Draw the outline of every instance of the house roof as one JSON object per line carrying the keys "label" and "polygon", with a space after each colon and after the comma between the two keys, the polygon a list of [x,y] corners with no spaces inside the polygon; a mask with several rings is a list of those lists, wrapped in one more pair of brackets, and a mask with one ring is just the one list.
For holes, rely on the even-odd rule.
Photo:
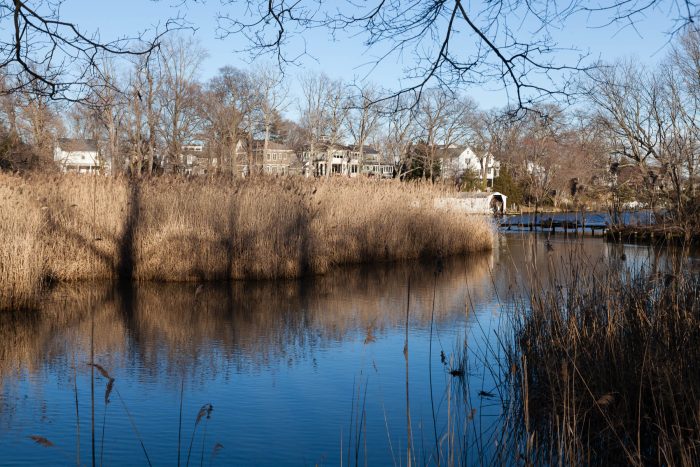
{"label": "house roof", "polygon": [[[267,150],[286,151],[293,151],[293,149],[289,147],[284,144],[272,141],[268,141],[267,146]],[[265,143],[263,140],[254,140],[253,143],[253,148],[256,150],[263,150]]]}
{"label": "house roof", "polygon": [[[366,155],[376,155],[380,153],[373,147],[368,145],[364,145],[363,147],[362,145],[363,153]],[[355,146],[351,149],[356,152],[359,152],[360,148],[357,146]]]}
{"label": "house roof", "polygon": [[59,138],[57,142],[57,146],[62,150],[68,152],[78,152],[82,151],[91,152],[97,152],[98,150],[97,141],[92,139],[79,139],[63,138]]}
{"label": "house roof", "polygon": [[436,152],[438,157],[456,157],[460,155],[464,152],[466,148],[462,147],[457,147],[451,146],[447,147],[443,146],[438,146]]}

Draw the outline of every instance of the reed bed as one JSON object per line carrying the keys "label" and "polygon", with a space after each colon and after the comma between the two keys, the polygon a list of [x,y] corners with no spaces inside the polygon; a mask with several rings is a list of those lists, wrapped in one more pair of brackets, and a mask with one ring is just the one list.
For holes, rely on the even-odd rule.
{"label": "reed bed", "polygon": [[429,185],[342,179],[318,180],[264,177],[245,180],[161,178],[139,182],[117,178],[70,176],[19,177],[0,174],[0,235],[0,308],[35,307],[47,282],[95,279],[117,279],[127,281],[208,281],[212,280],[289,278],[325,273],[337,265],[452,255],[491,249],[495,230],[487,218],[434,210],[433,199],[445,192]]}
{"label": "reed bed", "polygon": [[536,292],[516,321],[515,340],[510,353],[510,377],[517,402],[509,404],[517,409],[518,440],[515,451],[530,463],[555,465],[696,465],[700,455],[700,352],[700,276],[683,268],[674,273],[611,267],[605,272],[591,275],[576,268],[568,282]]}

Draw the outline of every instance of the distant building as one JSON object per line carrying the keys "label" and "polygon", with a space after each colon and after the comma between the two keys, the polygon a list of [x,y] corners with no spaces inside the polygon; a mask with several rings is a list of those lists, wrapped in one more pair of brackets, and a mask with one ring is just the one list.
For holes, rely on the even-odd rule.
{"label": "distant building", "polygon": [[[384,178],[393,178],[395,168],[393,164],[387,162],[386,158],[377,150],[370,146],[364,146],[362,151],[361,162],[361,174],[366,176]],[[358,148],[354,148],[351,156],[359,160],[360,160],[360,152]]]}
{"label": "distant building", "polygon": [[283,144],[270,141],[267,144],[267,149],[265,149],[264,141],[256,141],[254,146],[256,155],[259,155],[263,162],[263,172],[267,174],[278,175],[284,175],[299,171],[298,160],[295,151]]}
{"label": "distant building", "polygon": [[283,144],[272,141],[268,141],[266,146],[263,140],[253,140],[250,152],[248,149],[248,143],[244,140],[239,140],[236,146],[236,156],[238,163],[238,170],[243,176],[247,176],[251,171],[251,162],[254,173],[259,172],[271,175],[304,174],[304,165],[299,160],[295,151],[291,148]]}
{"label": "distant building", "polygon": [[205,152],[204,142],[199,141],[193,141],[181,146],[180,163],[184,173],[188,175],[202,175],[206,174],[209,168],[212,163],[216,164],[216,160],[211,160]]}
{"label": "distant building", "polygon": [[443,148],[440,153],[441,170],[443,177],[456,179],[470,172],[481,179],[485,181],[486,188],[493,188],[494,179],[498,177],[500,172],[500,164],[489,152],[478,156],[470,147],[450,147],[448,148]]}
{"label": "distant building", "polygon": [[356,159],[351,159],[351,148],[345,145],[335,144],[332,145],[325,142],[322,142],[314,146],[313,150],[308,145],[302,153],[302,159],[312,167],[312,175],[319,176],[324,176],[328,175],[330,170],[330,175],[342,175],[357,176],[359,173],[359,161]]}
{"label": "distant building", "polygon": [[526,160],[525,165],[526,173],[533,177],[539,181],[544,181],[547,176],[547,169],[542,165],[534,161]]}
{"label": "distant building", "polygon": [[81,139],[59,138],[54,150],[54,160],[59,166],[63,172],[88,173],[95,173],[106,170],[108,168],[100,156],[96,140],[88,139]]}
{"label": "distant building", "polygon": [[357,147],[341,145],[330,145],[321,142],[315,147],[313,153],[309,146],[302,154],[302,158],[313,166],[313,175],[321,177],[327,175],[330,169],[330,175],[343,176],[353,178],[361,175],[385,178],[392,178],[394,173],[394,165],[386,163],[380,152],[370,146],[363,146],[362,151]]}

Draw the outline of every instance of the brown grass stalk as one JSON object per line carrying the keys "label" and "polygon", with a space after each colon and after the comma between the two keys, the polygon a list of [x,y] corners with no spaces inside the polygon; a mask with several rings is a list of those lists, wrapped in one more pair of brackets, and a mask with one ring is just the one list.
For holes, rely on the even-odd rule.
{"label": "brown grass stalk", "polygon": [[525,433],[537,440],[530,459],[534,463],[558,464],[633,465],[695,465],[700,454],[700,408],[697,397],[700,387],[700,372],[696,363],[700,357],[700,277],[694,272],[621,271],[612,267],[606,272],[592,276],[573,274],[572,282],[536,292],[518,321],[511,361],[519,377],[514,379],[523,409],[530,407]]}

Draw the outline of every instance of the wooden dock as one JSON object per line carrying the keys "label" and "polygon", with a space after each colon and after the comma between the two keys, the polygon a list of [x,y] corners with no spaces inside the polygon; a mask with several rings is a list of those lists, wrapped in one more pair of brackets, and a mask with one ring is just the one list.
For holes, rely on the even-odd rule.
{"label": "wooden dock", "polygon": [[593,236],[599,235],[604,236],[608,230],[608,226],[595,223],[586,224],[585,220],[555,220],[551,218],[539,219],[536,221],[522,218],[519,222],[510,222],[501,224],[501,227],[505,230],[536,231],[543,232],[547,232],[553,235],[560,234],[568,235],[569,234],[589,234]]}
{"label": "wooden dock", "polygon": [[558,219],[546,214],[535,217],[522,214],[502,220],[500,225],[501,229],[506,231],[537,232],[547,233],[551,235],[582,235],[603,236],[607,241],[650,244],[700,244],[700,232],[689,233],[680,226],[667,224],[655,224],[640,222],[635,222],[622,225],[609,225],[609,219],[601,218],[600,214],[591,216],[570,213],[567,219]]}
{"label": "wooden dock", "polygon": [[685,230],[678,226],[666,225],[643,225],[639,226],[615,226],[606,230],[606,238],[611,241],[621,241],[631,243],[672,244],[677,244],[700,243],[700,233],[694,233],[688,234]]}

